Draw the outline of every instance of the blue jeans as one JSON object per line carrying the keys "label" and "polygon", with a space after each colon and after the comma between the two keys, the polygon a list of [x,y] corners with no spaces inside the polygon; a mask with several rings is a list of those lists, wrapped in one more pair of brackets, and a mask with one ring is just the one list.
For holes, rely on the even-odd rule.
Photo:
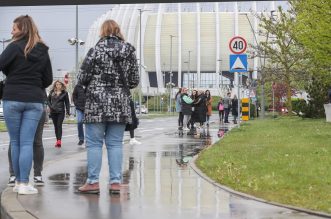
{"label": "blue jeans", "polygon": [[11,152],[12,163],[17,182],[28,183],[29,181],[29,176],[32,164],[33,154],[33,146],[34,138],[38,124],[42,114],[43,110],[43,103],[16,102],[18,101],[8,101],[4,100],[3,103],[4,116],[6,124],[9,134],[10,138]]}
{"label": "blue jeans", "polygon": [[102,161],[102,149],[104,141],[106,145],[108,158],[109,174],[109,183],[121,183],[122,179],[122,162],[123,156],[122,147],[122,143],[125,127],[126,125],[122,123],[110,122],[103,123],[89,123],[85,124],[86,132],[87,161],[88,163],[88,174],[87,183],[91,184],[99,182],[99,177]]}
{"label": "blue jeans", "polygon": [[84,112],[78,109],[76,109],[77,120],[78,136],[79,140],[84,140],[84,130],[83,126]]}

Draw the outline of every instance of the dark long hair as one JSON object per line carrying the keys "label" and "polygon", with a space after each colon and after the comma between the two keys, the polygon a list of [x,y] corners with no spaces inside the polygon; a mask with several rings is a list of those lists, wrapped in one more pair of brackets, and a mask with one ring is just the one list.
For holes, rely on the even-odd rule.
{"label": "dark long hair", "polygon": [[182,88],[179,88],[179,89],[175,96],[175,99],[177,99],[178,95],[180,95],[182,91]]}
{"label": "dark long hair", "polygon": [[208,101],[209,101],[211,97],[210,90],[206,90],[205,93],[206,96]]}

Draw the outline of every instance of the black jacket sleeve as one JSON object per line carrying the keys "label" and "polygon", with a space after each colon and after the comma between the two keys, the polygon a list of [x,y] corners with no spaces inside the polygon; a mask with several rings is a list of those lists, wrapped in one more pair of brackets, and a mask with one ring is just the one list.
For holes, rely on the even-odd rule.
{"label": "black jacket sleeve", "polygon": [[76,106],[76,101],[78,97],[78,90],[77,86],[75,86],[72,94],[72,100],[75,106]]}
{"label": "black jacket sleeve", "polygon": [[47,61],[45,71],[43,74],[42,78],[43,88],[47,88],[48,86],[52,84],[53,78],[52,66],[51,65],[49,54],[47,52]]}
{"label": "black jacket sleeve", "polygon": [[8,75],[8,72],[6,71],[8,67],[15,58],[18,53],[18,49],[19,49],[16,44],[10,43],[2,53],[0,56],[0,71],[4,71],[2,72],[6,75]]}
{"label": "black jacket sleeve", "polygon": [[51,96],[53,91],[51,90],[48,95],[47,98],[47,104],[49,107],[50,109],[51,107]]}
{"label": "black jacket sleeve", "polygon": [[70,115],[70,104],[69,99],[68,92],[67,92],[64,98],[66,110],[66,114],[69,115]]}

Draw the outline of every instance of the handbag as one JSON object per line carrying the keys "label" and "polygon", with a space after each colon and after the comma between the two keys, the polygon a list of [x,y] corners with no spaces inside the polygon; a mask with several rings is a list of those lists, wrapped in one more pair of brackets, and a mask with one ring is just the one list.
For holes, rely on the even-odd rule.
{"label": "handbag", "polygon": [[127,123],[125,129],[125,131],[128,131],[133,130],[137,128],[139,124],[139,118],[137,118],[135,111],[134,103],[131,97],[130,89],[128,87],[126,79],[124,76],[124,74],[122,68],[118,62],[117,61],[113,63],[116,63],[120,74],[120,79],[122,80],[124,88],[126,89],[129,95],[130,100],[130,104],[132,120],[132,124]]}
{"label": "handbag", "polygon": [[127,123],[125,129],[125,131],[128,131],[133,130],[137,128],[139,124],[139,119],[136,115],[135,111],[134,104],[133,100],[130,97],[130,104],[131,112],[132,120],[132,124]]}
{"label": "handbag", "polygon": [[4,83],[4,81],[3,80],[1,81],[0,82],[0,101],[3,97]]}

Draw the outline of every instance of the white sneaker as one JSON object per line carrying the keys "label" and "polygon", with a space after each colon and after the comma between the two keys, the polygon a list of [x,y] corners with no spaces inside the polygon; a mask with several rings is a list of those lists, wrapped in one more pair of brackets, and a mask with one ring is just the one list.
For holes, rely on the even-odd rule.
{"label": "white sneaker", "polygon": [[15,184],[13,188],[13,192],[18,192],[21,185],[22,184],[18,184],[16,181]]}
{"label": "white sneaker", "polygon": [[19,186],[18,193],[18,194],[22,195],[37,194],[38,192],[38,190],[31,185],[29,184],[22,184]]}
{"label": "white sneaker", "polygon": [[138,141],[134,138],[131,138],[129,144],[132,145],[138,145],[142,144],[142,143]]}

